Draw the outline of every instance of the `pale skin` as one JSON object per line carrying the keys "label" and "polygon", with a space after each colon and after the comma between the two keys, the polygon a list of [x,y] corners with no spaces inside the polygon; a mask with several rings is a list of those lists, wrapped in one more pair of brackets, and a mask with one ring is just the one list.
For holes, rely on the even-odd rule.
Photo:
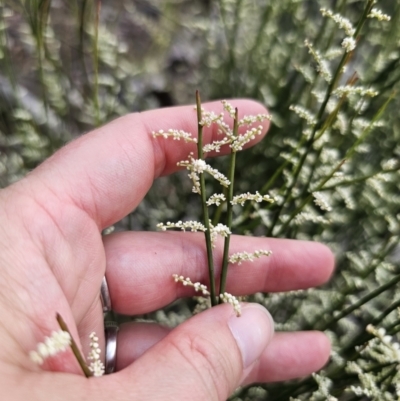
{"label": "pale skin", "polygon": [[[102,237],[101,231],[124,217],[138,205],[157,177],[177,171],[176,163],[195,150],[195,145],[152,137],[151,131],[174,128],[196,133],[196,118],[192,105],[128,115],[83,136],[64,147],[18,183],[0,191],[0,390],[10,400],[178,400],[225,400],[241,384],[277,381],[305,376],[322,367],[329,357],[330,345],[324,334],[318,332],[274,333],[272,319],[260,305],[242,304],[243,316],[237,319],[231,305],[221,305],[197,315],[172,331],[155,324],[137,323],[121,327],[118,339],[117,373],[87,380],[82,374],[70,350],[50,359],[40,367],[31,362],[27,354],[53,330],[57,330],[56,312],[61,314],[86,355],[88,350],[90,333],[94,331],[100,336],[100,346],[104,349],[103,318],[99,294],[102,278],[106,273],[114,311],[130,315],[143,314],[163,307],[179,297],[194,295],[193,289],[183,287],[171,278],[174,273],[208,284],[205,247],[203,234],[174,232],[124,232]],[[232,237],[232,252],[272,249],[274,255],[231,267],[228,275],[227,291],[236,295],[301,289],[323,284],[330,277],[334,264],[332,253],[322,244],[280,239]],[[266,112],[262,105],[248,100],[231,101],[239,110],[239,116]],[[203,105],[208,110],[221,111],[220,102]],[[217,274],[221,261],[221,249],[217,248],[215,257]],[[205,129],[205,144],[216,134],[212,129]]]}

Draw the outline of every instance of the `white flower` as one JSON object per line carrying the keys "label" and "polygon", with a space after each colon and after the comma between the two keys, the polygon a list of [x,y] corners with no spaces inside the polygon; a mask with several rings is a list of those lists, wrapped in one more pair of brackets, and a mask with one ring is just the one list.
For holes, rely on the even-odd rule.
{"label": "white flower", "polygon": [[210,294],[206,286],[198,282],[193,283],[190,279],[189,277],[185,277],[181,275],[173,274],[172,277],[173,277],[175,282],[179,282],[183,284],[183,286],[190,286],[194,288],[196,292],[200,292],[205,296],[211,295]]}
{"label": "white flower", "polygon": [[313,116],[311,112],[304,108],[300,106],[296,105],[292,105],[288,108],[291,110],[295,112],[298,116],[306,121],[309,125],[313,126],[316,124],[316,120],[315,116]]}
{"label": "white flower", "polygon": [[342,41],[341,46],[345,49],[346,53],[348,53],[355,49],[356,45],[356,40],[352,37],[347,37]]}
{"label": "white flower", "polygon": [[356,94],[361,96],[365,96],[374,97],[378,95],[378,92],[370,88],[366,88],[362,86],[357,86],[355,87],[350,85],[346,85],[344,86],[340,86],[333,91],[333,94],[339,97],[346,96],[350,94]]}
{"label": "white flower", "polygon": [[258,127],[255,127],[248,130],[242,135],[237,136],[232,142],[230,146],[234,151],[238,151],[242,150],[244,145],[253,140],[258,136],[262,134],[263,130],[263,126],[259,125]]}
{"label": "white flower", "polygon": [[223,202],[226,200],[225,195],[221,193],[222,194],[214,194],[209,198],[207,202],[206,202],[208,206],[210,206],[214,204],[217,206],[218,206]]}
{"label": "white flower", "polygon": [[211,240],[213,248],[214,247],[215,247],[218,234],[219,235],[223,237],[228,237],[231,233],[230,229],[227,226],[220,223],[215,226],[214,227],[210,221]]}
{"label": "white flower", "polygon": [[300,225],[306,222],[318,223],[325,224],[329,224],[332,222],[328,219],[326,219],[322,216],[317,215],[312,213],[304,212],[299,212],[301,213],[297,214],[293,221],[295,225]]}
{"label": "white flower", "polygon": [[326,197],[323,193],[319,192],[313,192],[312,194],[314,198],[314,203],[322,209],[322,210],[327,211],[331,211],[332,209],[328,202]]}
{"label": "white flower", "polygon": [[176,228],[180,228],[183,231],[190,229],[191,232],[203,231],[204,232],[206,231],[206,227],[202,224],[196,221],[189,221],[181,222],[183,221],[179,221],[175,223],[168,222],[165,224],[161,223],[157,224],[157,228],[162,229],[160,230],[165,231],[168,229]]}
{"label": "white flower", "polygon": [[94,360],[96,361],[92,361],[89,366],[89,370],[92,372],[94,377],[99,377],[103,376],[105,372],[105,368],[103,363],[99,360]]}
{"label": "white flower", "polygon": [[95,332],[93,332],[89,335],[90,341],[90,350],[87,358],[90,362],[91,361],[89,365],[89,369],[93,374],[93,376],[98,377],[104,375],[105,369],[104,365],[101,360],[100,358],[101,352],[98,342],[99,340]]}
{"label": "white flower", "polygon": [[231,232],[227,226],[220,223],[219,222],[216,226],[212,226],[211,231],[225,237],[231,234]]}
{"label": "white flower", "polygon": [[161,136],[164,138],[172,137],[174,141],[175,140],[179,140],[182,139],[186,142],[190,142],[197,143],[197,138],[193,138],[191,134],[186,132],[182,130],[170,129],[166,131],[162,130],[156,131],[158,132],[153,131],[152,134],[155,139],[157,136]]}
{"label": "white flower", "polygon": [[335,14],[331,11],[323,8],[320,10],[323,16],[330,18],[342,29],[344,30],[347,36],[354,36],[355,32],[355,29],[350,21],[346,18],[339,14]]}
{"label": "white flower", "polygon": [[236,297],[231,294],[225,292],[222,294],[220,294],[220,298],[224,303],[228,303],[232,305],[233,307],[237,317],[239,317],[241,314],[241,308],[240,303]]}
{"label": "white flower", "polygon": [[375,18],[379,20],[380,21],[389,21],[391,20],[391,16],[388,15],[383,13],[382,12],[381,10],[374,8],[373,8],[370,13],[367,17],[370,18]]}
{"label": "white flower", "polygon": [[251,253],[247,252],[246,251],[233,254],[229,257],[229,262],[234,264],[235,262],[239,265],[244,261],[254,261],[255,258],[259,258],[263,256],[268,256],[272,255],[272,251],[268,250],[257,250]]}
{"label": "white flower", "polygon": [[257,190],[255,194],[248,193],[250,192],[234,196],[231,202],[232,205],[239,204],[243,206],[246,201],[254,201],[258,203],[263,202],[261,201],[266,201],[270,203],[274,203],[275,199],[272,197],[268,195],[261,195]]}
{"label": "white flower", "polygon": [[212,143],[204,145],[203,147],[203,151],[204,153],[208,153],[212,151],[214,151],[218,153],[223,145],[225,145],[231,143],[231,139],[227,137],[225,137],[225,138],[219,141],[213,141]]}
{"label": "white flower", "polygon": [[218,170],[213,168],[209,165],[202,159],[195,159],[191,153],[189,156],[189,160],[182,161],[177,163],[178,166],[185,167],[191,172],[189,176],[192,180],[194,184],[193,192],[200,193],[200,190],[198,174],[202,174],[202,173],[206,172],[212,176],[218,181],[219,181],[221,185],[227,187],[230,185],[230,181],[222,174]]}
{"label": "white flower", "polygon": [[191,163],[192,168],[192,172],[193,171],[197,173],[200,174],[204,172],[207,166],[206,162],[204,160],[200,159],[192,159],[192,165]]}
{"label": "white flower", "polygon": [[225,110],[229,113],[230,117],[234,118],[235,116],[235,109],[230,103],[225,100],[222,100],[221,102],[223,105],[224,110]]}
{"label": "white flower", "polygon": [[45,337],[44,342],[37,345],[37,350],[29,352],[30,359],[34,362],[38,364],[42,364],[46,358],[56,355],[57,353],[64,352],[70,346],[71,342],[71,337],[69,333],[60,329],[59,331],[53,331],[49,337]]}
{"label": "white flower", "polygon": [[331,72],[329,71],[329,67],[327,62],[322,57],[318,51],[314,49],[311,43],[307,40],[305,40],[304,44],[309,50],[309,52],[313,57],[317,64],[317,70],[323,78],[323,79],[329,83],[331,82],[332,78]]}
{"label": "white flower", "polygon": [[241,119],[238,122],[238,126],[251,125],[252,123],[259,122],[266,120],[271,120],[271,116],[267,114],[259,114],[257,115],[251,115],[245,116]]}
{"label": "white flower", "polygon": [[202,118],[200,122],[199,123],[200,125],[209,127],[214,123],[216,123],[220,122],[223,118],[223,113],[221,113],[217,115],[213,112],[211,111],[206,111],[206,110],[202,108]]}

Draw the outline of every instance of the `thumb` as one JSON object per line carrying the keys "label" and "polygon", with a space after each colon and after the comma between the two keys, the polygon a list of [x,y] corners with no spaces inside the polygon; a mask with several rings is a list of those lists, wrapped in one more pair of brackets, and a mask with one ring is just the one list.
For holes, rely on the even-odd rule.
{"label": "thumb", "polygon": [[201,401],[208,400],[225,401],[240,384],[269,343],[273,335],[273,321],[267,310],[257,304],[242,304],[242,317],[236,317],[230,305],[221,305],[210,309],[190,319],[178,327],[148,351],[138,360],[129,367],[118,373],[122,380],[132,384],[135,396],[141,400],[184,400]]}

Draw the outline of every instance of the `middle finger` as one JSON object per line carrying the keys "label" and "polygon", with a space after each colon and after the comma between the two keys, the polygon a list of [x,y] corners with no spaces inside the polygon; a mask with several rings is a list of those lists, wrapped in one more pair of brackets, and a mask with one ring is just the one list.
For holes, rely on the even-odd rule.
{"label": "middle finger", "polygon": [[[207,259],[203,233],[165,232],[124,232],[110,235],[104,238],[106,258],[106,274],[114,312],[131,315],[147,313],[165,306],[180,297],[194,295],[193,288],[180,285],[173,280],[172,275],[176,274],[188,277],[194,282],[209,283],[208,276]],[[330,276],[333,270],[334,262],[333,256],[329,248],[319,243],[294,240],[251,237],[245,236],[231,236],[230,253],[247,252],[263,249],[272,251],[272,256],[259,258],[252,262],[244,262],[240,265],[230,265],[227,280],[227,291],[235,295],[245,295],[257,292],[279,292],[306,288],[324,283]],[[218,278],[222,261],[222,242],[218,242],[214,253],[215,273]]]}

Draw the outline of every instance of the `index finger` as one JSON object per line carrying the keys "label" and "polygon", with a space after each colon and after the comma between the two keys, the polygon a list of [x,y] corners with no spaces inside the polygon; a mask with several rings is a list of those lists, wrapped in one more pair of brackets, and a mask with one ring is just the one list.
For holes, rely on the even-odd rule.
{"label": "index finger", "polygon": [[[51,188],[60,200],[72,203],[88,213],[101,229],[114,223],[132,211],[140,202],[151,186],[154,179],[162,175],[169,174],[177,170],[176,163],[187,158],[190,152],[196,153],[196,144],[157,139],[153,139],[151,132],[171,128],[192,133],[193,137],[197,137],[197,123],[196,112],[192,105],[131,114],[120,118],[72,142],[56,153],[30,175],[30,179],[37,179],[39,184]],[[233,106],[239,109],[239,119],[245,115],[266,113],[265,107],[254,101],[241,99],[232,101]],[[204,128],[204,144],[209,143],[217,137],[217,127]],[[204,109],[220,113],[223,109],[221,102],[204,103]],[[263,134],[252,141],[248,147],[262,139],[270,124],[266,120],[263,124]]]}

